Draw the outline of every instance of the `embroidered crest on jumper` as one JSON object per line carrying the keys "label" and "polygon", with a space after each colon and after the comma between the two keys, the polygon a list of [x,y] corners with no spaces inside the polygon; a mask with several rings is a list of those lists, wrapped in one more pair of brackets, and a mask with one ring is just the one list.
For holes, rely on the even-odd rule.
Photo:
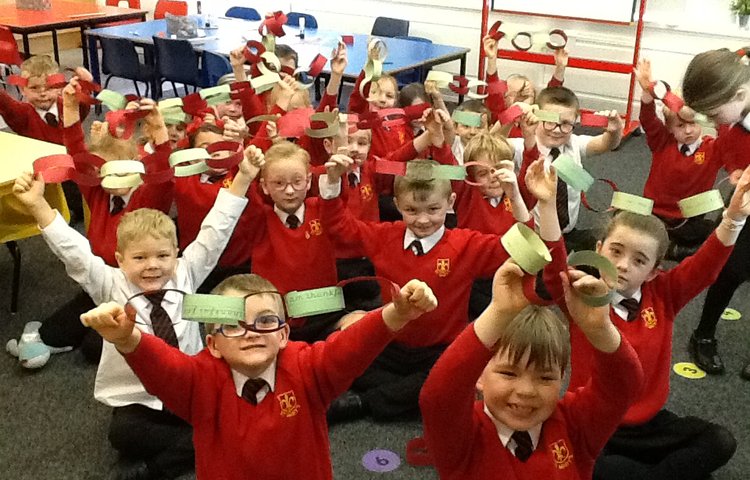
{"label": "embroidered crest on jumper", "polygon": [[399,129],[398,134],[399,141],[399,145],[404,145],[402,144],[406,143],[405,133],[403,129]]}
{"label": "embroidered crest on jumper", "polygon": [[504,196],[503,199],[503,203],[504,207],[507,212],[512,212],[512,205],[511,201],[508,196]]}
{"label": "embroidered crest on jumper", "polygon": [[550,446],[554,459],[556,465],[558,469],[564,469],[570,466],[572,463],[573,456],[569,450],[566,443],[564,439],[562,439],[555,442],[550,445]]}
{"label": "embroidered crest on jumper", "polygon": [[293,390],[291,390],[281,394],[277,396],[281,409],[281,416],[289,418],[295,416],[298,412],[300,408]]}
{"label": "embroidered crest on jumper", "polygon": [[306,234],[306,238],[310,239],[310,236],[320,236],[323,231],[321,223],[319,219],[314,219],[309,222],[309,230]]}
{"label": "embroidered crest on jumper", "polygon": [[230,176],[227,176],[223,181],[223,187],[226,188],[230,188],[233,182],[233,178],[230,174]]}
{"label": "embroidered crest on jumper", "polygon": [[702,165],[705,161],[705,152],[696,152],[694,158],[694,163],[698,165]]}
{"label": "embroidered crest on jumper", "polygon": [[449,275],[450,271],[450,259],[438,259],[436,264],[436,268],[435,273],[440,277],[445,277]]}
{"label": "embroidered crest on jumper", "polygon": [[651,329],[655,328],[657,325],[657,318],[653,309],[650,307],[645,309],[641,312],[641,316],[645,324],[646,328]]}
{"label": "embroidered crest on jumper", "polygon": [[360,185],[360,191],[361,197],[363,201],[368,201],[372,199],[373,195],[373,188],[370,184]]}

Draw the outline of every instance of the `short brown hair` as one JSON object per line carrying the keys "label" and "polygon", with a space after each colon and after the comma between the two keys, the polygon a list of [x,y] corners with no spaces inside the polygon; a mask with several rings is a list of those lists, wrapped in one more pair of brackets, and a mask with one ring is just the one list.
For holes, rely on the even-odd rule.
{"label": "short brown hair", "polygon": [[657,254],[655,266],[658,266],[663,260],[669,245],[669,237],[664,223],[658,218],[652,215],[644,215],[622,210],[615,213],[607,226],[604,237],[605,240],[618,226],[624,226],[636,230],[657,240],[658,244],[657,249]]}
{"label": "short brown hair", "polygon": [[482,117],[482,127],[487,128],[489,120],[491,116],[490,110],[486,106],[481,100],[474,99],[470,99],[465,101],[456,107],[454,111],[465,112],[470,112],[480,114]]}
{"label": "short brown hair", "polygon": [[487,154],[492,162],[497,162],[504,160],[513,160],[514,154],[514,150],[506,139],[502,137],[496,137],[486,132],[480,132],[467,143],[464,152],[464,163],[474,162],[482,154]]}
{"label": "short brown hair", "polygon": [[700,53],[692,59],[686,70],[683,81],[683,94],[686,104],[695,110],[701,112],[706,112],[718,107],[732,100],[738,89],[750,81],[750,68],[742,62],[742,55],[724,48]]}
{"label": "short brown hair", "polygon": [[107,132],[100,137],[95,141],[91,141],[88,146],[89,152],[97,155],[107,161],[116,160],[129,160],[138,158],[138,148],[134,137],[127,139],[123,139],[114,137]]}
{"label": "short brown hair", "polygon": [[21,69],[21,75],[26,78],[51,75],[59,72],[59,65],[49,55],[34,55],[23,62],[20,67]]}
{"label": "short brown hair", "polygon": [[213,133],[221,135],[223,134],[223,129],[212,123],[203,123],[202,125],[192,132],[189,136],[189,143],[191,147],[195,147],[195,141],[198,135],[205,132]]}
{"label": "short brown hair", "polygon": [[117,228],[117,251],[121,253],[130,245],[134,242],[146,236],[150,236],[154,238],[164,238],[170,241],[174,248],[177,248],[177,237],[175,224],[169,216],[159,210],[148,208],[140,208],[123,215]]}
{"label": "short brown hair", "polygon": [[536,101],[537,105],[543,109],[545,105],[550,104],[563,106],[572,108],[578,111],[579,109],[579,101],[575,93],[571,90],[562,86],[557,86],[553,87],[548,87],[539,92]]}
{"label": "short brown hair", "polygon": [[495,346],[497,353],[508,352],[508,357],[513,364],[519,364],[524,355],[529,351],[529,357],[525,368],[534,365],[538,368],[551,369],[558,366],[562,374],[566,370],[570,357],[570,343],[568,330],[558,315],[548,308],[536,305],[528,305],[507,324]]}
{"label": "short brown hair", "polygon": [[294,157],[299,159],[305,166],[305,167],[309,173],[310,167],[310,156],[308,152],[292,142],[286,141],[282,141],[275,144],[265,152],[265,163],[261,173],[264,175],[270,165],[281,160]]}
{"label": "short brown hair", "polygon": [[427,103],[431,103],[430,99],[426,94],[424,85],[421,83],[416,82],[405,85],[399,92],[398,99],[398,105],[403,108],[412,105],[415,99],[420,99]]}
{"label": "short brown hair", "polygon": [[432,174],[432,168],[440,164],[433,160],[413,160],[408,163],[407,168],[407,175],[403,176],[396,176],[394,184],[394,194],[396,198],[408,193],[413,192],[415,199],[422,201],[434,192],[438,192],[443,196],[447,198],[451,196],[452,190],[450,180],[444,179],[434,178]]}
{"label": "short brown hair", "polygon": [[278,59],[285,59],[290,58],[294,60],[295,70],[298,66],[298,53],[294,49],[289,46],[285,44],[276,44],[274,53]]}
{"label": "short brown hair", "polygon": [[[269,281],[260,275],[254,274],[237,274],[226,278],[219,283],[210,293],[214,295],[223,295],[230,290],[234,290],[245,295],[250,295],[262,292],[278,292],[278,289]],[[285,310],[283,300],[280,292],[279,295],[273,295],[279,299],[278,308],[282,319],[285,319]],[[212,333],[217,327],[217,324],[210,323],[206,325],[206,332]]]}

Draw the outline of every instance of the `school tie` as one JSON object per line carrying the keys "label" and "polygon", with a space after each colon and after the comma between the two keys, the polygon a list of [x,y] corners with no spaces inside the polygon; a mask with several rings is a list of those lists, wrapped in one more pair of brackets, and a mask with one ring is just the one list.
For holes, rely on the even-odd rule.
{"label": "school tie", "polygon": [[424,255],[424,251],[421,243],[420,240],[416,239],[410,243],[408,247],[410,249],[411,249],[416,256],[420,256]]}
{"label": "school tie", "polygon": [[44,118],[45,122],[50,126],[56,128],[59,124],[57,116],[52,113],[49,112],[45,113]]}
{"label": "school tie", "polygon": [[257,394],[267,383],[265,380],[258,378],[255,379],[248,379],[244,384],[242,390],[242,398],[244,399],[253,405],[258,405]]}
{"label": "school tie", "polygon": [[111,215],[115,215],[119,213],[123,210],[125,206],[125,202],[123,198],[120,196],[113,196],[112,199],[112,206],[110,212]]}
{"label": "school tie", "polygon": [[685,144],[680,148],[680,152],[685,156],[690,156],[690,147],[686,144]]}
{"label": "school tie", "polygon": [[626,309],[628,314],[627,317],[627,321],[632,321],[636,318],[638,313],[640,309],[640,302],[633,298],[625,298],[619,302],[619,305]]}
{"label": "school tie", "polygon": [[530,434],[526,431],[515,431],[511,437],[515,441],[516,445],[514,452],[515,456],[522,462],[526,462],[531,455],[533,451],[533,445]]}
{"label": "school tie", "polygon": [[[569,225],[568,196],[567,184],[558,176],[556,206],[559,224],[561,229],[564,230]],[[557,159],[561,153],[559,148],[555,147],[549,150],[553,161]]]}
{"label": "school tie", "polygon": [[179,349],[179,344],[170,318],[166,311],[161,305],[163,299],[166,292],[162,291],[143,295],[151,302],[152,306],[150,317],[154,334],[158,337],[162,339],[168,344]]}
{"label": "school tie", "polygon": [[300,221],[299,219],[296,215],[292,214],[287,217],[286,221],[286,225],[292,230],[297,229],[300,225]]}
{"label": "school tie", "polygon": [[353,188],[357,186],[359,182],[359,180],[357,176],[354,172],[350,172],[347,177],[348,177],[349,187]]}

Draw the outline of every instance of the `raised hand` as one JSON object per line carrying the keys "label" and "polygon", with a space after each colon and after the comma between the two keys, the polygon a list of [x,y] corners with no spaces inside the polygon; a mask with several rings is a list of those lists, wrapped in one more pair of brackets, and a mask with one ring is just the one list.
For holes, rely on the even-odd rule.
{"label": "raised hand", "polygon": [[94,329],[101,335],[103,339],[115,345],[118,349],[124,353],[128,353],[135,349],[140,340],[140,331],[134,327],[135,313],[127,311],[125,307],[115,302],[109,302],[100,305],[93,309],[81,315],[80,319],[83,325]]}
{"label": "raised hand", "polygon": [[392,303],[386,306],[383,312],[383,319],[387,326],[393,331],[397,331],[410,322],[418,318],[424,314],[433,310],[437,307],[438,302],[433,292],[427,284],[418,280],[411,280],[399,290],[393,288],[391,292],[392,298]]}
{"label": "raised hand", "polygon": [[543,203],[550,202],[554,203],[556,201],[557,181],[557,176],[554,168],[546,169],[544,163],[544,157],[541,157],[530,164],[525,177],[525,182],[528,190],[538,201]]}

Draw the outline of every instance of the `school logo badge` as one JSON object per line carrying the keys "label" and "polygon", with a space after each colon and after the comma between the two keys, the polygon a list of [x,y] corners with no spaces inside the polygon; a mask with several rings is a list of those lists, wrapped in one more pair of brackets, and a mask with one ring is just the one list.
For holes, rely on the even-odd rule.
{"label": "school logo badge", "polygon": [[404,130],[402,129],[398,131],[399,144],[401,145],[405,143],[406,143],[405,134]]}
{"label": "school logo badge", "polygon": [[651,329],[655,328],[657,325],[657,318],[653,309],[653,308],[649,307],[641,312],[641,316],[645,324],[646,328]]}
{"label": "school logo badge", "polygon": [[506,196],[504,196],[503,199],[503,203],[504,207],[507,212],[512,212],[512,204],[510,199]]}
{"label": "school logo badge", "polygon": [[309,226],[310,228],[309,230],[311,235],[318,236],[322,234],[322,227],[321,223],[319,219],[314,219],[309,222]]}
{"label": "school logo badge", "polygon": [[550,446],[554,459],[556,465],[558,469],[562,470],[568,467],[572,464],[572,460],[573,456],[569,450],[566,444],[565,440],[561,439],[556,442],[552,443]]}
{"label": "school logo badge", "polygon": [[705,161],[705,152],[696,152],[695,154],[694,163],[698,165],[702,165]]}
{"label": "school logo badge", "polygon": [[373,195],[373,188],[371,185],[367,184],[365,185],[361,185],[360,187],[360,191],[361,197],[363,201],[368,201],[372,199]]}
{"label": "school logo badge", "polygon": [[298,412],[300,408],[293,390],[291,390],[281,394],[277,396],[281,409],[281,416],[289,418],[295,416]]}
{"label": "school logo badge", "polygon": [[436,268],[435,273],[440,277],[447,277],[450,272],[450,259],[438,259],[436,264]]}
{"label": "school logo badge", "polygon": [[233,180],[233,177],[230,175],[225,178],[223,182],[223,187],[226,188],[230,188],[232,184]]}

